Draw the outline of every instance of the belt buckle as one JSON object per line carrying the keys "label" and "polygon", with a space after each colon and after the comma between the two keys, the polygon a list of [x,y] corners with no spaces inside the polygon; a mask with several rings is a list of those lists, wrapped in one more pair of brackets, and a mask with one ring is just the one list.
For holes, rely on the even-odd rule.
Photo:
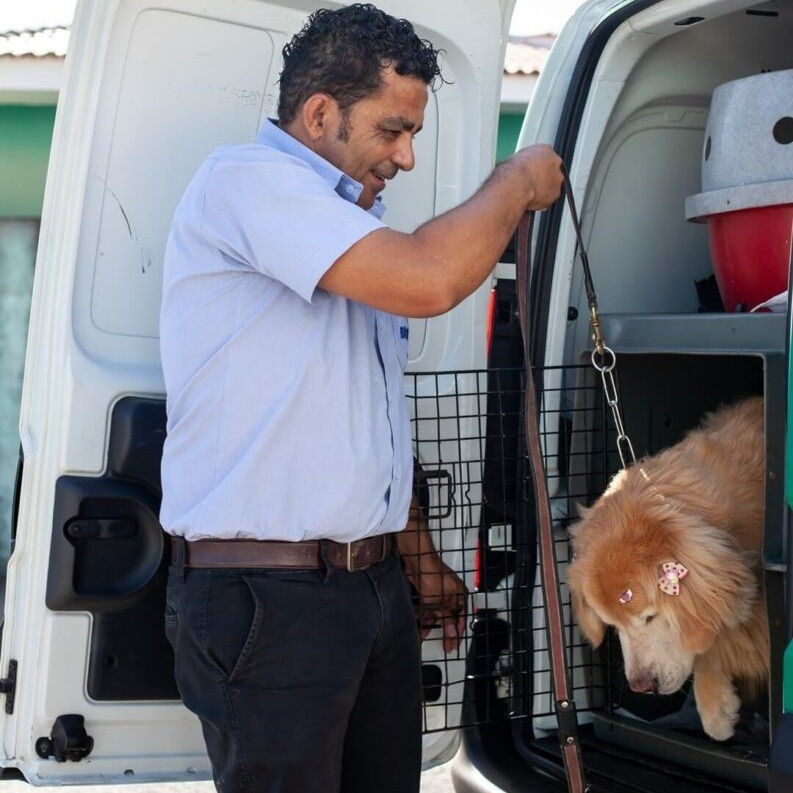
{"label": "belt buckle", "polygon": [[[353,556],[352,546],[356,542],[361,542],[359,541],[354,541],[346,544],[346,570],[349,572],[361,571],[367,569],[377,562],[370,562],[358,565]],[[384,535],[381,538],[381,554],[378,563],[384,561],[387,555],[386,548],[387,544]]]}
{"label": "belt buckle", "polygon": [[354,566],[354,561],[352,550],[353,541],[346,544],[347,551],[346,556],[346,570],[351,573],[359,569]]}

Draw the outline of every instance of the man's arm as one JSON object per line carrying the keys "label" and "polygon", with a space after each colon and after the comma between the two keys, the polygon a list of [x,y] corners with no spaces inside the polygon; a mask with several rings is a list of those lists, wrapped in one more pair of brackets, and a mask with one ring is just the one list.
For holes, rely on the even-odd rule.
{"label": "man's arm", "polygon": [[427,523],[414,495],[406,528],[397,535],[399,550],[404,562],[406,576],[419,594],[419,617],[422,641],[432,628],[440,623],[443,633],[443,647],[445,652],[451,652],[458,648],[464,635],[465,627],[467,591],[463,582],[451,568],[443,562],[434,547]]}
{"label": "man's arm", "polygon": [[380,229],[364,237],[336,260],[319,282],[319,286],[328,291],[397,315],[415,317],[435,316],[451,309],[477,288],[489,274],[509,241],[525,211],[545,209],[559,197],[562,183],[561,160],[549,146],[537,145],[523,149],[498,166],[478,191],[461,205],[425,223],[410,235],[389,229]]}

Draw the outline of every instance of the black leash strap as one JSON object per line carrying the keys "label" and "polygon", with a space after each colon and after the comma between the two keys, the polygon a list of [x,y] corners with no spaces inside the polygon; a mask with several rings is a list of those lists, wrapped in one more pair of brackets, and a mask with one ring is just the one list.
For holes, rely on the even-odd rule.
{"label": "black leash strap", "polygon": [[[564,635],[564,618],[561,602],[554,546],[552,520],[540,435],[539,416],[534,377],[529,354],[528,302],[530,267],[530,248],[534,214],[527,212],[519,223],[517,245],[517,287],[520,323],[524,350],[525,382],[524,415],[527,448],[535,497],[536,518],[539,531],[539,549],[548,641],[552,673],[553,689],[559,737],[569,793],[584,793],[587,789],[579,743],[577,718],[568,671]],[[566,191],[570,187],[565,177]]]}
{"label": "black leash strap", "polygon": [[607,403],[611,409],[617,434],[617,449],[623,468],[637,461],[631,441],[624,428],[620,406],[620,401],[614,373],[616,362],[616,353],[607,346],[603,338],[597,300],[589,263],[588,255],[584,244],[581,226],[571,185],[566,169],[562,166],[564,178],[563,185],[564,192],[577,240],[577,251],[583,267],[584,283],[590,314],[589,323],[591,328],[594,347],[591,357],[593,366],[600,374]]}
{"label": "black leash strap", "polygon": [[564,175],[563,187],[565,195],[575,232],[578,246],[578,252],[583,266],[584,276],[584,283],[589,306],[597,309],[597,299],[591,274],[588,256],[583,240],[581,225],[574,198],[570,181],[564,166],[562,166],[562,171]]}
{"label": "black leash strap", "polygon": [[595,348],[593,355],[593,364],[598,368],[598,360],[602,361],[606,355],[606,348],[601,333],[597,299],[590,268],[587,251],[583,241],[582,231],[571,185],[566,169],[563,164],[562,169],[564,176],[563,188],[577,240],[577,250],[583,267],[584,283],[590,314],[589,320],[592,331]]}

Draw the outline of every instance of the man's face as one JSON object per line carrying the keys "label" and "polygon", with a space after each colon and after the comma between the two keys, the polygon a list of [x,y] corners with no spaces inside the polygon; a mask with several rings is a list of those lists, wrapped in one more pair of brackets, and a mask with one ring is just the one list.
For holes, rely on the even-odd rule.
{"label": "man's face", "polygon": [[349,176],[363,185],[363,190],[357,204],[365,209],[369,209],[388,180],[400,170],[410,171],[414,166],[413,137],[422,127],[428,92],[426,84],[418,78],[399,76],[390,67],[383,71],[381,88],[374,94],[355,103],[344,113],[334,114],[330,127],[317,143],[317,152]]}

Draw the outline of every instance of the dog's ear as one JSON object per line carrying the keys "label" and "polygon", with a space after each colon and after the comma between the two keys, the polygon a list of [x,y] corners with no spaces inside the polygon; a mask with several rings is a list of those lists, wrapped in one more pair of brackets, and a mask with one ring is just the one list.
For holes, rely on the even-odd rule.
{"label": "dog's ear", "polygon": [[749,619],[758,589],[757,580],[745,555],[733,546],[724,532],[709,526],[701,526],[695,531],[690,531],[681,547],[681,557],[685,547],[686,558],[681,560],[690,573],[680,582],[680,593],[676,611],[684,646],[692,652],[701,654],[709,648],[721,630],[733,628]]}
{"label": "dog's ear", "polygon": [[605,636],[606,630],[606,625],[586,601],[582,594],[577,589],[571,588],[571,601],[574,614],[580,629],[588,641],[596,648],[601,644]]}
{"label": "dog's ear", "polygon": [[716,637],[716,632],[705,626],[700,619],[692,618],[690,614],[683,613],[678,620],[680,628],[680,640],[683,647],[686,651],[696,655],[702,655],[710,648]]}

